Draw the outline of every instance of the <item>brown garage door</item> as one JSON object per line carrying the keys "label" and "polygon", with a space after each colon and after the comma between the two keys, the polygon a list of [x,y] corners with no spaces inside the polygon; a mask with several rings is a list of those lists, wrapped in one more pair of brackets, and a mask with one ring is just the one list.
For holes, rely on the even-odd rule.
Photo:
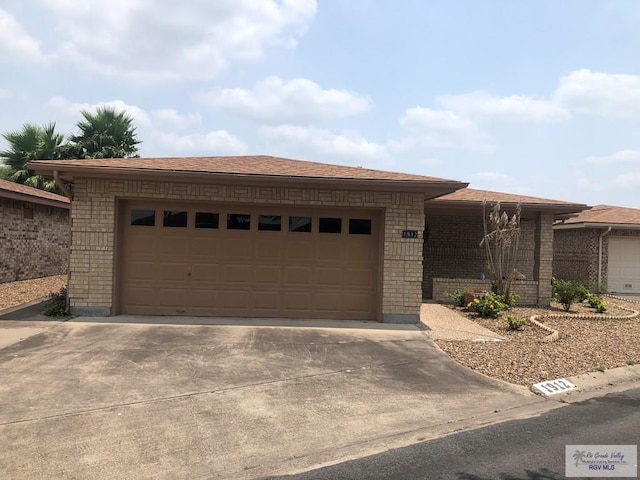
{"label": "brown garage door", "polygon": [[118,290],[118,312],[133,314],[358,319],[378,319],[378,302],[379,212],[367,210],[323,210],[308,208],[178,204],[123,202],[120,208]]}

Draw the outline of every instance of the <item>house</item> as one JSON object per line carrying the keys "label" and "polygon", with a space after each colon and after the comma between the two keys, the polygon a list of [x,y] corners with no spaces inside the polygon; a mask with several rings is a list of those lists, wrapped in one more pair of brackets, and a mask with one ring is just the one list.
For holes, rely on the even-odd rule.
{"label": "house", "polygon": [[69,213],[70,203],[68,199],[62,196],[5,180],[0,179],[0,283],[11,282],[67,273],[69,253]]}
{"label": "house", "polygon": [[483,218],[483,205],[486,200],[488,211],[496,202],[500,203],[501,209],[512,215],[519,203],[521,210],[520,235],[517,267],[521,278],[515,282],[514,289],[519,296],[518,303],[522,305],[548,305],[551,300],[551,288],[553,245],[553,223],[558,219],[585,210],[586,205],[542,198],[466,188],[425,201],[424,260],[423,295],[425,299],[446,302],[452,300],[445,295],[460,290],[491,290],[485,253],[480,243],[484,235]]}
{"label": "house", "polygon": [[606,205],[598,205],[579,214],[554,224],[554,250],[553,273],[555,277],[593,283],[606,284],[609,292],[617,293],[640,294],[640,209],[629,208]]}
{"label": "house", "polygon": [[264,156],[230,157],[67,160],[30,162],[28,166],[39,174],[74,184],[69,294],[71,309],[74,314],[100,315],[133,314],[244,317],[315,318],[354,319],[401,323],[418,322],[422,293],[423,230],[425,223],[425,201],[456,191],[468,184],[453,180]]}

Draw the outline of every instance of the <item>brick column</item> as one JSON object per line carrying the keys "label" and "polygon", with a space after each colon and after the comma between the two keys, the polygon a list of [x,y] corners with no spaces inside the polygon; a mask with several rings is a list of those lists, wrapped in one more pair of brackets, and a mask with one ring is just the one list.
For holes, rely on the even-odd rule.
{"label": "brick column", "polygon": [[538,282],[538,305],[549,305],[551,301],[551,286],[553,255],[553,214],[539,213],[536,219],[535,236],[534,265],[534,277]]}

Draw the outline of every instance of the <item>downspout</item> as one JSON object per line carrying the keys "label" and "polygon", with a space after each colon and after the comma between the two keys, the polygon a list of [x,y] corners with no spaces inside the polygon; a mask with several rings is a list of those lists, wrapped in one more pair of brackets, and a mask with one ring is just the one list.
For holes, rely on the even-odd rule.
{"label": "downspout", "polygon": [[609,225],[608,229],[599,236],[599,240],[598,261],[598,284],[600,285],[602,282],[602,260],[603,242],[603,238],[609,234],[613,228]]}

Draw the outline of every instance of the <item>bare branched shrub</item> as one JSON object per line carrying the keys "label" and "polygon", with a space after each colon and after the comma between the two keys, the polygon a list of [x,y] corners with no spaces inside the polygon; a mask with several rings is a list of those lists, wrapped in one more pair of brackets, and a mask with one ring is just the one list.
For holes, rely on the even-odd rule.
{"label": "bare branched shrub", "polygon": [[483,207],[484,236],[479,245],[485,247],[490,278],[492,282],[492,292],[501,295],[508,301],[512,298],[511,287],[512,283],[519,274],[516,268],[517,255],[519,246],[521,205],[517,205],[515,214],[509,218],[506,212],[500,210],[500,202],[495,203],[489,212],[487,209],[487,205],[485,200]]}

